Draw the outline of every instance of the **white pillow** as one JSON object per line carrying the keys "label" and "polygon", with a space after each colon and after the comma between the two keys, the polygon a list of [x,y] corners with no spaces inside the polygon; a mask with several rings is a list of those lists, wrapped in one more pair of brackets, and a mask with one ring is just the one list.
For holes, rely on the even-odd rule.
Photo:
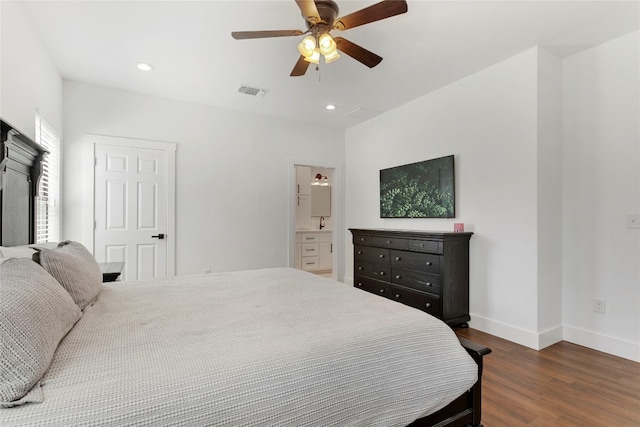
{"label": "white pillow", "polygon": [[31,260],[23,258],[11,258],[0,264],[0,355],[0,406],[8,407],[41,400],[43,396],[36,385],[48,368],[59,343],[81,316],[80,310],[69,295],[55,279],[36,263]]}
{"label": "white pillow", "polygon": [[6,247],[0,246],[0,258],[27,258],[31,259],[36,250],[30,247],[30,245],[23,245],[25,246]]}
{"label": "white pillow", "polygon": [[37,252],[32,259],[38,263],[58,281],[71,296],[80,309],[84,309],[100,292],[103,278],[101,270],[93,255],[80,243],[71,241],[60,242],[56,249],[52,250],[37,247]]}

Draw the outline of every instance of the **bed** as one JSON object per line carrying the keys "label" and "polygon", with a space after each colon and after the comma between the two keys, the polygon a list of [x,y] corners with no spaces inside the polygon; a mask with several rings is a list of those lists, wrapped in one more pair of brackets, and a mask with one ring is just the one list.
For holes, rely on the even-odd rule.
{"label": "bed", "polygon": [[281,268],[177,277],[146,281],[103,284],[101,272],[90,252],[76,241],[52,246],[25,245],[0,247],[0,426],[150,425],[283,426],[480,426],[482,357],[491,350],[463,341],[463,347],[449,326],[425,313],[300,270]]}
{"label": "bed", "polygon": [[458,343],[451,329],[438,320],[413,309],[364,294],[339,283],[293,269],[262,270],[102,285],[99,297],[86,306],[81,316],[58,346],[46,372],[24,404],[0,410],[1,426],[46,424],[51,426],[92,425],[197,425],[235,426],[242,425],[338,426],[355,425],[402,426],[438,410],[468,390],[477,380],[478,367]]}

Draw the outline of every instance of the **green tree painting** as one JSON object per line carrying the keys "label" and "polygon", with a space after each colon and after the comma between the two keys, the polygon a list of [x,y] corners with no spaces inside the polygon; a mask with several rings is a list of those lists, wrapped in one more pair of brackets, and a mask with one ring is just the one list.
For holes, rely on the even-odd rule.
{"label": "green tree painting", "polygon": [[455,217],[454,172],[454,155],[386,169],[380,170],[380,217],[385,218],[451,218]]}

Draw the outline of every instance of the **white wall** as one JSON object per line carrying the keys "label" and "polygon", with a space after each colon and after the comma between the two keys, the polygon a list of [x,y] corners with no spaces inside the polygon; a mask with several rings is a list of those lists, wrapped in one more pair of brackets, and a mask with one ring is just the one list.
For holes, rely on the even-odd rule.
{"label": "white wall", "polygon": [[[633,33],[567,58],[564,65],[564,152],[563,279],[565,339],[583,345],[620,355],[640,362],[640,229],[626,229],[626,219],[628,214],[640,214],[640,68],[639,64],[640,32]],[[593,313],[593,298],[606,299],[606,314]]]}
{"label": "white wall", "polygon": [[36,36],[19,3],[0,1],[0,116],[23,133],[33,139],[35,135],[35,118],[36,110],[57,132],[62,133],[62,86],[62,78],[50,58],[41,41]]}
{"label": "white wall", "polygon": [[[536,349],[564,339],[640,362],[640,230],[624,228],[627,215],[640,213],[639,36],[637,32],[563,60],[539,48],[531,49],[346,131],[347,188],[346,223],[347,227],[379,227],[405,229],[452,230],[452,222],[462,222],[475,233],[471,240],[471,326]],[[383,168],[448,155],[456,155],[456,220],[429,219],[379,219],[378,172]],[[346,267],[351,280],[353,264],[351,241],[345,241]],[[593,313],[593,298],[606,298],[607,314]]]}
{"label": "white wall", "polygon": [[[537,154],[537,49],[532,49],[346,131],[347,188],[346,223],[348,227],[374,227],[453,231],[453,222],[464,222],[466,230],[475,232],[470,241],[471,299],[472,325],[506,338],[532,346],[537,346]],[[455,154],[456,219],[380,219],[379,214],[379,169],[443,156]],[[352,246],[348,240],[346,270],[352,272]]]}
{"label": "white wall", "polygon": [[561,59],[542,49],[538,49],[538,99],[537,103],[538,129],[537,172],[538,179],[537,198],[538,202],[537,211],[538,215],[537,230],[538,293],[537,304],[538,313],[537,328],[539,336],[538,349],[562,340],[562,185],[562,146],[563,126],[562,119],[563,97],[563,68]]}
{"label": "white wall", "polygon": [[293,197],[291,179],[293,164],[311,161],[315,164],[342,167],[344,160],[344,135],[342,130],[316,127],[304,123],[274,119],[74,82],[64,82],[65,132],[65,214],[64,223],[65,237],[87,242],[91,230],[82,225],[82,209],[91,193],[81,179],[67,179],[83,176],[83,136],[88,133],[177,143],[176,274],[201,273],[204,268],[221,271],[284,266],[288,265],[290,210]]}

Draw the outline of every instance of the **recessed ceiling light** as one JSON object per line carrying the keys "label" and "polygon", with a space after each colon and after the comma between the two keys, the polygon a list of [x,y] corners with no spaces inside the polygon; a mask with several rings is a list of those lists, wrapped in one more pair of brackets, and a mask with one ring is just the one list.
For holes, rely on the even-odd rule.
{"label": "recessed ceiling light", "polygon": [[137,63],[137,67],[139,70],[146,71],[150,71],[154,70],[154,67],[152,65],[145,63]]}
{"label": "recessed ceiling light", "polygon": [[330,104],[325,107],[328,110],[332,110],[336,109],[336,106],[332,104]]}

